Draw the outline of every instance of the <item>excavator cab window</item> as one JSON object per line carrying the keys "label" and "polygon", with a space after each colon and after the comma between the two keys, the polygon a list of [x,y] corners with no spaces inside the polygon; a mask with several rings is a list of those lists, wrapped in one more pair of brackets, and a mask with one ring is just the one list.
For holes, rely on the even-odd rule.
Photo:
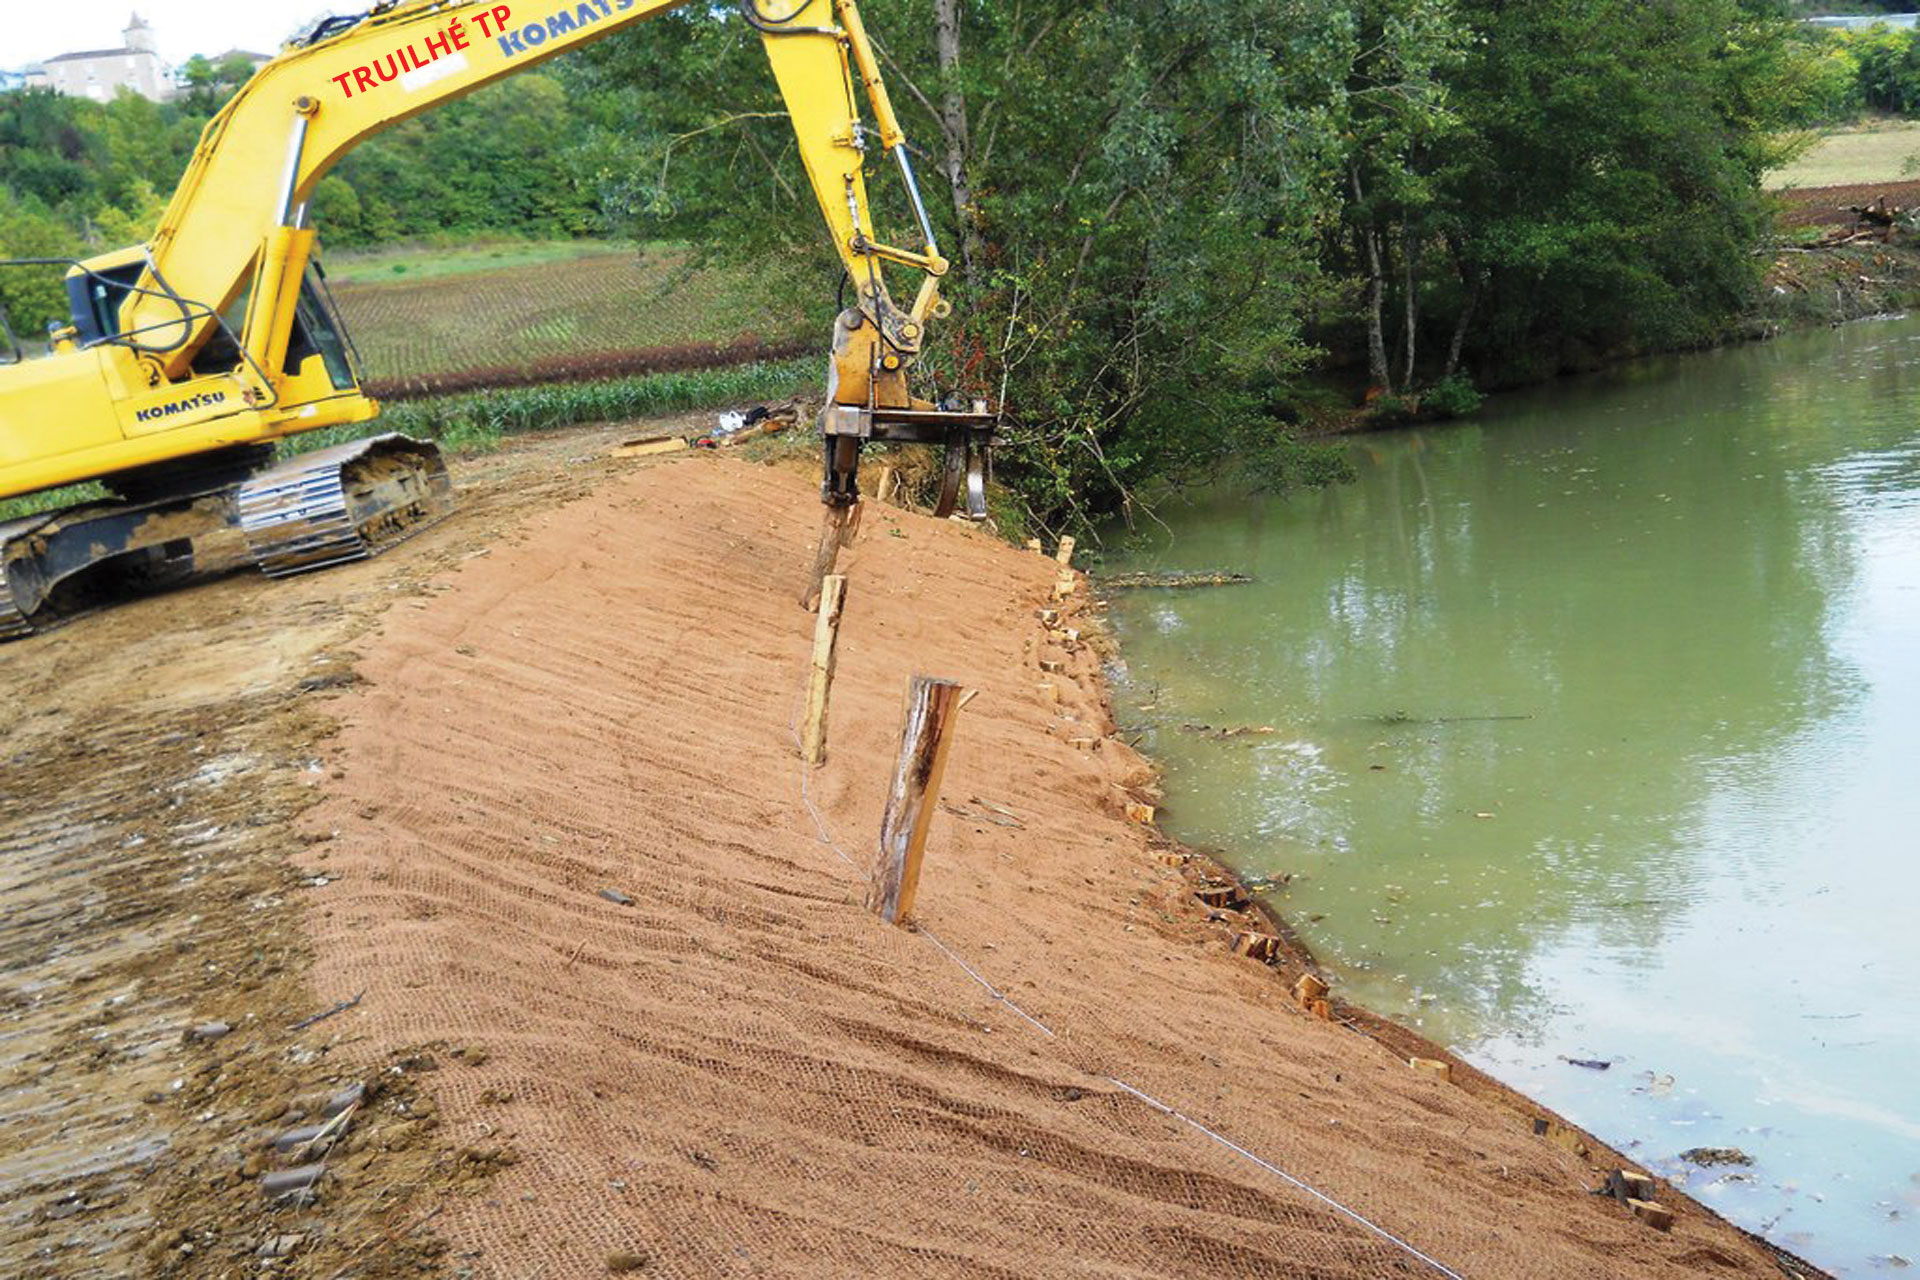
{"label": "excavator cab window", "polygon": [[145,270],[145,262],[134,262],[104,271],[72,275],[66,281],[74,326],[82,346],[94,345],[120,335],[120,310]]}
{"label": "excavator cab window", "polygon": [[306,360],[317,354],[321,356],[333,388],[338,391],[352,391],[357,383],[343,330],[323,291],[318,267],[310,265],[298,300],[294,330],[289,342],[284,372],[290,375],[297,374]]}

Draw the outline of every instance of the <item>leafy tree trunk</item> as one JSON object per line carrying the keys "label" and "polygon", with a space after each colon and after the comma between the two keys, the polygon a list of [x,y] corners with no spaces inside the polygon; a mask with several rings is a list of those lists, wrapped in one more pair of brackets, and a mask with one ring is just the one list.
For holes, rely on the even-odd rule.
{"label": "leafy tree trunk", "polygon": [[934,0],[936,49],[942,82],[939,114],[945,143],[944,168],[947,176],[960,237],[960,266],[963,279],[972,281],[981,253],[981,237],[975,217],[974,196],[966,164],[973,148],[967,105],[958,77],[961,59],[960,0]]}
{"label": "leafy tree trunk", "polygon": [[1484,273],[1469,269],[1461,259],[1459,246],[1449,237],[1449,241],[1466,290],[1461,310],[1454,327],[1442,380],[1451,378],[1458,372],[1466,338],[1470,328],[1484,284]]}
{"label": "leafy tree trunk", "polygon": [[1405,356],[1402,385],[1410,389],[1414,386],[1417,354],[1418,312],[1417,274],[1418,262],[1418,243],[1412,228],[1408,227],[1404,232],[1403,251],[1405,299]]}
{"label": "leafy tree trunk", "polygon": [[[1394,389],[1384,338],[1384,314],[1385,285],[1381,238],[1370,222],[1360,224],[1357,233],[1366,257],[1368,276],[1366,311],[1368,330],[1369,376],[1371,384],[1390,395]],[[1364,207],[1365,199],[1357,169],[1351,169],[1349,174],[1356,207]]]}

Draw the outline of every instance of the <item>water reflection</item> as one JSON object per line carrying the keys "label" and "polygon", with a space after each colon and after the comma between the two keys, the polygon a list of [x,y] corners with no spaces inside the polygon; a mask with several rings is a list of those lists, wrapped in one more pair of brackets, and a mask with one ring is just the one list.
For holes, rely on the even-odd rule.
{"label": "water reflection", "polygon": [[[1920,382],[1920,324],[1872,326],[1650,366],[1509,401],[1474,426],[1372,437],[1355,444],[1358,484],[1283,501],[1216,492],[1172,509],[1127,567],[1240,569],[1257,577],[1249,587],[1129,596],[1117,612],[1129,668],[1122,713],[1169,769],[1172,825],[1262,875],[1290,875],[1284,906],[1351,991],[1500,1067],[1507,1076],[1660,1160],[1692,1145],[1737,1145],[1763,1158],[1746,1183],[1718,1170],[1712,1196],[1749,1225],[1811,1234],[1810,1250],[1833,1266],[1903,1251],[1904,1218],[1887,1217],[1920,1164],[1910,1153],[1920,1114],[1896,1083],[1920,1040],[1911,992],[1920,958],[1901,910],[1920,880],[1907,858],[1920,814],[1907,765],[1920,747],[1920,436],[1910,414]],[[1606,1073],[1569,1068],[1563,1056],[1615,1061]],[[1273,730],[1218,736],[1199,726]]]}

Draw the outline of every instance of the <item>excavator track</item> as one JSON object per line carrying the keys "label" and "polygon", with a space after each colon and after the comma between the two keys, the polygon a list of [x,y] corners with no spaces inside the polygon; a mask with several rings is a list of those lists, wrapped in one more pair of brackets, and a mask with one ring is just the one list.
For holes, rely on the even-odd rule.
{"label": "excavator track", "polygon": [[254,562],[269,576],[282,577],[370,557],[410,537],[452,511],[452,486],[444,460],[434,445],[394,433],[318,451],[297,458],[249,478],[239,489],[237,513]]}
{"label": "excavator track", "polygon": [[[4,559],[0,559],[0,642],[28,635],[33,629],[27,622],[23,613],[15,604],[10,576],[7,572]],[[37,517],[0,524],[0,550],[9,545],[16,536],[26,534],[40,522]]]}
{"label": "excavator track", "polygon": [[0,524],[0,642],[19,638],[129,592],[147,592],[209,573],[255,565],[270,576],[281,577],[377,555],[452,511],[453,489],[444,460],[435,445],[394,434],[324,449],[234,480],[229,473],[206,482],[183,476],[175,493],[141,501],[86,504]]}

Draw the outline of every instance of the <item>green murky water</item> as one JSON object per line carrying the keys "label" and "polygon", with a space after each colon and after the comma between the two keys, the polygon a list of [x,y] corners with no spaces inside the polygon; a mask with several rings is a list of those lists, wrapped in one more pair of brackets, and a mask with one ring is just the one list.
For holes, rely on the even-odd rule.
{"label": "green murky water", "polygon": [[[1254,874],[1294,877],[1274,893],[1347,994],[1418,1027],[1686,1185],[1730,1217],[1845,1275],[1898,1274],[1920,1248],[1920,322],[1898,320],[1665,362],[1504,400],[1472,424],[1368,437],[1354,444],[1358,484],[1281,500],[1219,491],[1161,509],[1164,522],[1109,568],[1232,569],[1256,575],[1248,587],[1126,593],[1114,609],[1125,656],[1119,716],[1168,769],[1170,828]],[[1678,1154],[1694,1147],[1740,1147],[1752,1167],[1691,1168]],[[1272,731],[1216,736],[1198,727]]]}

